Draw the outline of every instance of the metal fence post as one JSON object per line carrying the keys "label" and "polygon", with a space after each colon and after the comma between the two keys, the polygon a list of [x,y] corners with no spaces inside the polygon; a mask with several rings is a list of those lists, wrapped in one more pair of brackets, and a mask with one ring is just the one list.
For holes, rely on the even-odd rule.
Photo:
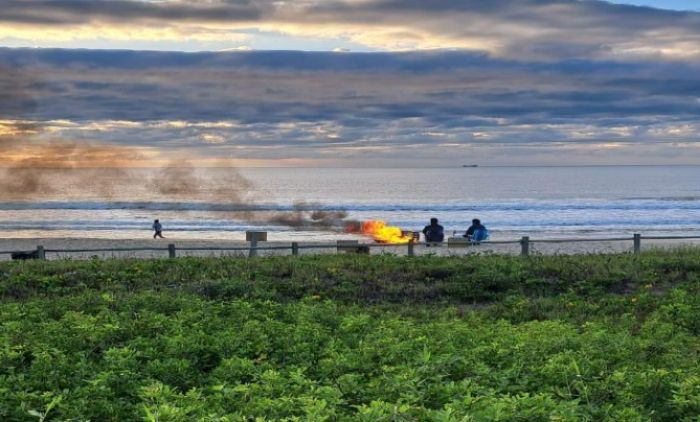
{"label": "metal fence post", "polygon": [[169,258],[176,258],[176,249],[175,244],[169,244],[168,246]]}
{"label": "metal fence post", "polygon": [[408,249],[407,253],[409,257],[411,257],[415,255],[414,248],[414,240],[412,239],[410,239],[408,243]]}
{"label": "metal fence post", "polygon": [[294,256],[298,256],[299,254],[299,246],[297,242],[292,242],[291,249],[292,247],[292,255]]}
{"label": "metal fence post", "polygon": [[634,249],[634,254],[639,254],[641,251],[641,234],[636,233],[633,235]]}
{"label": "metal fence post", "polygon": [[38,246],[37,247],[37,258],[41,260],[45,260],[46,258],[44,246],[40,245]]}
{"label": "metal fence post", "polygon": [[529,246],[530,240],[529,236],[523,236],[520,241],[521,245],[521,256],[529,256]]}

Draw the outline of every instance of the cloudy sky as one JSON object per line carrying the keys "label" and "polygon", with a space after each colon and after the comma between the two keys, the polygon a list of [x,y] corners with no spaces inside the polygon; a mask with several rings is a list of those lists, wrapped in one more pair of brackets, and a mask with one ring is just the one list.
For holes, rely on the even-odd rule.
{"label": "cloudy sky", "polygon": [[[637,0],[610,2],[591,0],[193,0],[3,0],[0,14],[0,166],[40,162],[43,154],[51,154],[51,165],[91,166],[110,165],[152,166],[183,158],[197,165],[288,166],[451,166],[474,162],[483,165],[626,164],[700,164],[700,0]],[[101,154],[84,154],[84,146]]]}

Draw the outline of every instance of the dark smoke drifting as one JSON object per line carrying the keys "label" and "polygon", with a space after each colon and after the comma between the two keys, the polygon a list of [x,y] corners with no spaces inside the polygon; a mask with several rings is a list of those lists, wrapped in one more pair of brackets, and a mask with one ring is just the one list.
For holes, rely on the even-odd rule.
{"label": "dark smoke drifting", "polygon": [[319,205],[300,202],[295,204],[294,210],[286,212],[278,212],[267,218],[268,223],[286,226],[301,229],[315,228],[316,229],[342,229],[347,223],[347,212],[343,211],[329,211],[319,210]]}
{"label": "dark smoke drifting", "polygon": [[[184,159],[170,162],[169,164],[154,175],[151,181],[154,191],[160,195],[168,197],[183,197],[222,203],[228,203],[244,205],[251,203],[249,198],[254,185],[236,169],[222,166],[216,174],[202,174]],[[216,177],[217,181],[212,181],[211,177]]]}
{"label": "dark smoke drifting", "polygon": [[[45,199],[56,196],[81,198],[90,197],[110,199],[118,192],[120,187],[136,181],[129,171],[116,166],[81,168],[92,163],[104,164],[125,162],[138,156],[138,152],[132,148],[128,148],[66,141],[43,141],[36,139],[32,133],[7,139],[3,143],[7,156],[14,153],[16,157],[2,163],[5,167],[0,169],[0,200],[28,200]],[[80,167],[80,172],[72,171]]]}

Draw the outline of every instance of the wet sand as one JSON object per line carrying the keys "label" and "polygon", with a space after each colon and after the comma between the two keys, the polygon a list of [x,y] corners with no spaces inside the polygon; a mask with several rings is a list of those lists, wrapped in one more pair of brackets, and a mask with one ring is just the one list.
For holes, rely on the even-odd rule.
{"label": "wet sand", "polygon": [[[248,243],[240,241],[215,241],[191,240],[171,241],[167,239],[153,240],[148,239],[128,240],[52,238],[54,239],[0,239],[0,252],[36,250],[38,245],[45,247],[47,259],[89,259],[95,257],[107,259],[126,258],[169,258],[168,244],[175,243],[177,256],[236,256],[241,257],[249,255]],[[556,243],[545,243],[534,241],[530,244],[530,254],[537,255],[611,253],[628,253],[633,251],[632,239],[628,241],[599,241]],[[414,245],[414,254],[421,255],[455,256],[479,254],[493,254],[516,255],[521,253],[521,247],[518,243],[508,244],[483,244],[464,247],[450,247],[446,244],[428,247],[422,244]],[[654,248],[700,247],[700,239],[684,240],[658,240],[642,239],[642,251]],[[300,244],[299,254],[303,255],[339,252],[332,242],[304,242]],[[404,245],[398,246],[373,244],[369,241],[371,254],[384,254],[407,255],[408,247]],[[257,252],[259,256],[280,255],[292,255],[291,242],[261,242],[259,246],[281,247],[285,249],[267,251],[261,250]],[[94,249],[111,249],[113,248],[152,248],[158,250],[116,251],[98,251],[66,252],[67,249],[85,250]],[[185,250],[189,248],[238,248],[241,250]],[[0,260],[10,260],[10,254],[0,254]]]}

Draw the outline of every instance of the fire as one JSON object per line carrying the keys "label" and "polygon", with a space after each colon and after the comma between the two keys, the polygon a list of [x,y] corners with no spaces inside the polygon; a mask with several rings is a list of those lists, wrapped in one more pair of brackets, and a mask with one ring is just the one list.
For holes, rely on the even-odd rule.
{"label": "fire", "polygon": [[355,227],[353,231],[366,235],[372,236],[375,241],[382,243],[389,243],[394,244],[403,243],[407,243],[413,239],[413,236],[402,231],[401,228],[394,226],[388,226],[385,221],[379,220],[373,220],[369,221],[364,221],[359,223],[357,227]]}

